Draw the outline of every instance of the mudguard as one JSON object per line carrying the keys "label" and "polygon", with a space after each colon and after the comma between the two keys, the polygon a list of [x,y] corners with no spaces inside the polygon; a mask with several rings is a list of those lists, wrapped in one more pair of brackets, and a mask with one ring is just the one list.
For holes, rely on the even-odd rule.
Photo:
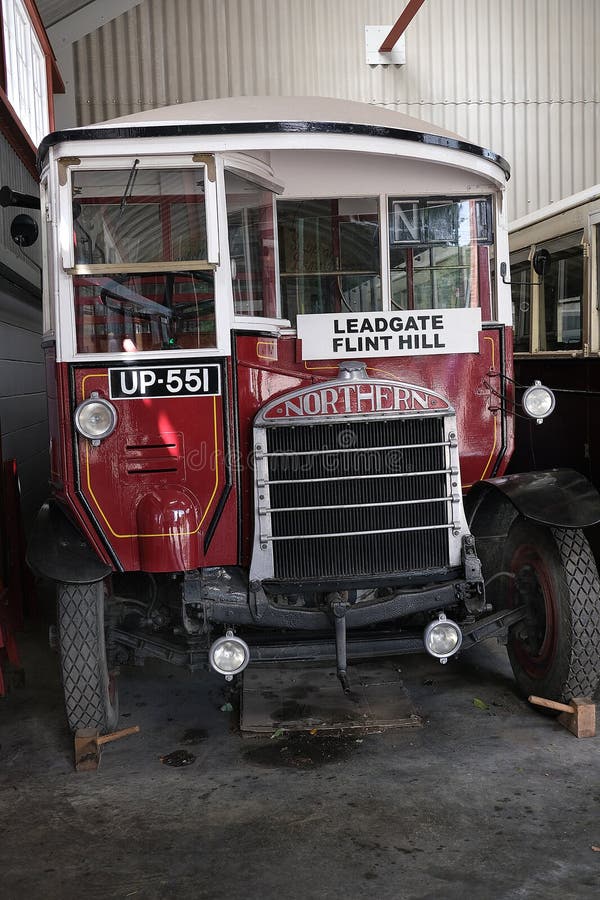
{"label": "mudguard", "polygon": [[112,572],[111,567],[101,560],[80,532],[55,503],[49,502],[42,505],[28,541],[26,560],[33,572],[55,581],[79,584],[99,581]]}
{"label": "mudguard", "polygon": [[600,494],[587,478],[572,469],[553,469],[544,471],[513,474],[478,482],[472,488],[467,498],[466,509],[468,518],[471,522],[479,516],[482,508],[495,499],[506,498],[519,514],[534,521],[553,527],[570,528],[587,528],[600,522]]}

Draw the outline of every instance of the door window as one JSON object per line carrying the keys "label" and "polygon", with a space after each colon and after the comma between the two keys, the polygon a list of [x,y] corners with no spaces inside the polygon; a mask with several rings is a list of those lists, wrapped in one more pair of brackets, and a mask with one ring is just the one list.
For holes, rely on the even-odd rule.
{"label": "door window", "polygon": [[227,204],[227,215],[233,296],[235,314],[273,318],[277,316],[274,202],[272,192],[231,171],[225,170],[225,181]]}
{"label": "door window", "polygon": [[74,169],[72,174],[73,238],[74,266],[72,270],[78,352],[91,353],[216,348],[214,265],[210,260],[205,200],[205,168],[141,168],[137,159],[130,168],[115,170]]}
{"label": "door window", "polygon": [[583,248],[581,243],[582,231],[543,245],[550,253],[550,263],[543,277],[540,295],[540,350],[552,351],[581,349],[583,345],[582,328],[582,319],[584,272]]}

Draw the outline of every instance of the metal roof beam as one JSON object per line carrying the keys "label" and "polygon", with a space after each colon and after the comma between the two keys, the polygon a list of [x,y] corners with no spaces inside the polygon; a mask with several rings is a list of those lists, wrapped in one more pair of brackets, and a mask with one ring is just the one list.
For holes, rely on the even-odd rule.
{"label": "metal roof beam", "polygon": [[379,52],[384,53],[391,52],[399,39],[402,35],[418,11],[426,0],[409,0],[406,7],[379,48]]}
{"label": "metal roof beam", "polygon": [[71,45],[90,33],[94,31],[140,4],[143,0],[94,0],[62,19],[47,29],[48,36],[56,50],[67,45]]}

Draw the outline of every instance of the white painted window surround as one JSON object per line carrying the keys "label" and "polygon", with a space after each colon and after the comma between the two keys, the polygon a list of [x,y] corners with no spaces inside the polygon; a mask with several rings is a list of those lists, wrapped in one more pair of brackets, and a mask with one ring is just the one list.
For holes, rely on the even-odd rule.
{"label": "white painted window surround", "polygon": [[22,0],[2,0],[2,12],[7,79],[7,95],[10,102],[33,143],[37,146],[49,129],[48,95],[45,56],[26,8]]}

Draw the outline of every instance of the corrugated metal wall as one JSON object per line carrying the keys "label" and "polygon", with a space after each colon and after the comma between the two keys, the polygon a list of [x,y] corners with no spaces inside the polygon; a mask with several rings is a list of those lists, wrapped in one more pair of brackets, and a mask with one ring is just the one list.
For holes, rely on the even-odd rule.
{"label": "corrugated metal wall", "polygon": [[[21,498],[24,521],[27,526],[47,494],[48,486],[48,437],[44,366],[41,345],[42,318],[39,263],[41,241],[22,252],[10,238],[10,223],[17,214],[26,213],[40,219],[35,211],[0,207],[0,427],[4,459],[17,458],[21,488]],[[2,183],[24,193],[38,195],[38,185],[22,164],[10,146],[0,136],[0,170]]]}
{"label": "corrugated metal wall", "polygon": [[0,277],[0,421],[4,459],[17,458],[21,488],[21,504],[26,528],[31,522],[34,515],[48,493],[48,436],[44,363],[41,348],[41,308],[39,302],[32,302],[31,297],[12,283]]}
{"label": "corrugated metal wall", "polygon": [[514,167],[509,208],[512,218],[600,181],[600,156],[596,151],[600,130],[598,122],[600,74],[595,51],[600,42],[600,3],[596,0],[427,0],[406,33],[407,64],[401,68],[365,65],[364,25],[393,24],[406,4],[402,0],[147,0],[142,4],[74,45],[79,123],[84,124],[161,105],[236,94],[318,94],[374,102],[427,119],[451,129],[506,156]]}
{"label": "corrugated metal wall", "polygon": [[[22,250],[14,243],[10,235],[10,226],[15,216],[22,213],[29,214],[39,223],[39,212],[18,208],[0,207],[0,265],[9,269],[30,284],[39,292],[41,288],[41,240],[32,246]],[[39,196],[39,189],[37,182],[29,173],[15,152],[2,135],[0,135],[0,186],[6,185],[19,192]]]}

